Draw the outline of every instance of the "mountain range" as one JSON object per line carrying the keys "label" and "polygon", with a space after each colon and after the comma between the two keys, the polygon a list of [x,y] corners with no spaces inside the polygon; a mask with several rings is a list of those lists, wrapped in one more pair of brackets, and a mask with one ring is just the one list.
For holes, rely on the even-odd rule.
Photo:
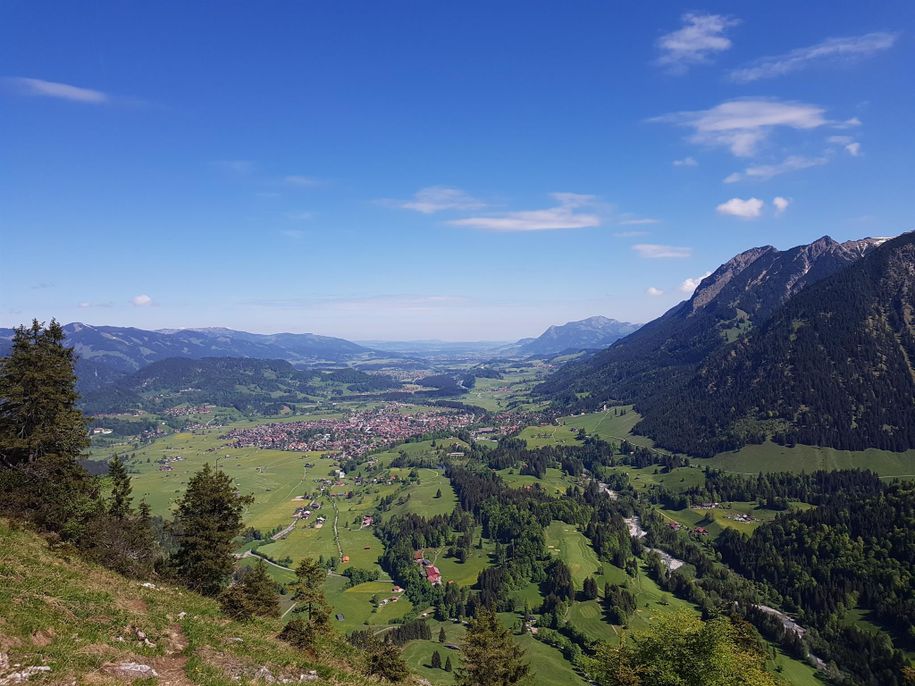
{"label": "mountain range", "polygon": [[912,325],[915,234],[907,233],[894,239],[872,238],[839,243],[828,237],[781,252],[769,245],[745,251],[724,264],[702,282],[691,297],[596,356],[564,366],[537,389],[565,407],[592,409],[609,402],[633,403],[644,418],[636,428],[666,447],[703,456],[767,438],[848,448],[875,447],[902,449],[915,446],[915,421],[912,417]]}
{"label": "mountain range", "polygon": [[563,352],[576,352],[584,350],[598,350],[607,347],[619,339],[636,331],[640,325],[619,321],[602,316],[593,316],[582,320],[569,322],[565,324],[551,326],[536,338],[522,339],[516,343],[517,354],[526,355],[551,355]]}
{"label": "mountain range", "polygon": [[[370,359],[379,355],[374,351],[344,339],[305,333],[256,334],[222,328],[164,330],[152,331],[126,327],[93,326],[77,322],[64,325],[67,343],[74,348],[78,356],[76,368],[80,391],[85,393],[99,388],[139,370],[152,363],[170,358],[241,357],[276,360],[313,365],[326,362],[338,365],[357,359]],[[13,329],[0,329],[0,355],[6,354],[13,334]]]}

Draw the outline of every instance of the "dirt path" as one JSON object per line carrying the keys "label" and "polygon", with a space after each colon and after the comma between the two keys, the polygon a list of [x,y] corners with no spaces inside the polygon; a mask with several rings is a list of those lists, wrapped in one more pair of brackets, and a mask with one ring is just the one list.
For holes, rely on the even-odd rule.
{"label": "dirt path", "polygon": [[264,562],[271,566],[287,571],[292,572],[296,571],[291,568],[284,566],[274,562],[263,556],[259,555],[251,550],[247,550],[244,554],[241,555],[242,558],[251,557],[255,558]]}
{"label": "dirt path", "polygon": [[338,529],[338,522],[339,514],[337,506],[336,499],[332,499],[332,503],[334,511],[334,519],[333,526],[335,542],[338,549],[338,554],[341,561],[344,555],[342,547],[340,541]]}

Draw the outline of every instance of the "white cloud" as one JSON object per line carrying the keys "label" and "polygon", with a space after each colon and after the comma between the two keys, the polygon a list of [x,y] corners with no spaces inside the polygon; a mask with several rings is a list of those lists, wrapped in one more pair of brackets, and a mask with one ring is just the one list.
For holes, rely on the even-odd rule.
{"label": "white cloud", "polygon": [[131,300],[132,304],[139,307],[143,307],[151,305],[153,301],[149,295],[145,294],[140,294],[135,296]]}
{"label": "white cloud", "polygon": [[679,287],[680,291],[686,294],[692,294],[700,284],[702,280],[711,275],[711,272],[705,272],[702,276],[686,278]]}
{"label": "white cloud", "polygon": [[788,207],[790,203],[790,200],[781,196],[776,196],[772,201],[773,206],[775,207],[775,211],[776,215],[780,215],[785,212]]}
{"label": "white cloud", "polygon": [[619,220],[618,224],[622,226],[629,226],[648,225],[660,223],[660,220],[653,218],[647,218],[629,217]]}
{"label": "white cloud", "polygon": [[814,129],[829,123],[824,117],[824,109],[815,105],[761,98],[746,98],[727,101],[707,110],[678,112],[654,118],[649,121],[679,125],[693,130],[690,140],[694,143],[727,147],[736,156],[749,156],[754,154],[759,144],[767,138],[774,128],[781,127],[802,130]]}
{"label": "white cloud", "polygon": [[302,188],[307,188],[316,186],[320,183],[317,179],[310,177],[298,175],[289,175],[284,178],[284,182],[290,186]]}
{"label": "white cloud", "polygon": [[650,296],[655,297],[662,296],[664,293],[664,291],[653,286],[646,289],[646,294]]}
{"label": "white cloud", "polygon": [[104,104],[111,101],[111,97],[106,93],[96,90],[79,87],[63,83],[23,77],[14,77],[3,79],[20,93],[29,96],[49,97],[87,104]]}
{"label": "white cloud", "polygon": [[698,162],[693,157],[689,156],[682,159],[674,160],[672,163],[674,167],[694,167],[698,166]]}
{"label": "white cloud", "polygon": [[851,62],[890,48],[894,45],[898,37],[898,33],[874,32],[858,36],[830,38],[814,45],[793,50],[781,55],[765,57],[730,73],[730,78],[739,83],[746,83],[762,79],[776,77],[806,68],[817,63],[838,62]]}
{"label": "white cloud", "polygon": [[394,202],[393,204],[404,209],[408,209],[426,214],[430,214],[448,210],[470,210],[484,208],[486,204],[471,196],[459,188],[443,186],[432,186],[421,189],[415,193],[411,200]]}
{"label": "white cloud", "polygon": [[92,306],[91,303],[87,302],[79,302],[79,307],[83,309],[89,308]]}
{"label": "white cloud", "polygon": [[657,63],[673,73],[681,74],[686,72],[690,66],[709,62],[712,55],[728,50],[732,46],[732,42],[725,34],[726,30],[738,24],[738,20],[721,15],[711,14],[687,13],[682,16],[683,27],[660,37],[657,42],[657,47],[660,52]]}
{"label": "white cloud", "polygon": [[619,238],[626,238],[639,237],[643,236],[648,235],[648,232],[635,230],[629,231],[617,232],[613,234],[614,237]]}
{"label": "white cloud", "polygon": [[856,142],[852,142],[846,145],[845,145],[844,149],[852,156],[856,157],[860,155],[861,149],[860,143]]}
{"label": "white cloud", "polygon": [[763,201],[756,198],[750,198],[745,200],[740,198],[733,198],[715,207],[719,214],[732,216],[744,219],[751,219],[758,218],[761,214],[764,205]]}
{"label": "white cloud", "polygon": [[724,178],[724,183],[733,183],[745,180],[755,180],[764,181],[779,175],[786,173],[823,165],[830,161],[825,157],[819,157],[813,158],[801,156],[789,156],[780,163],[764,165],[756,165],[748,167],[742,172],[735,172]]}
{"label": "white cloud", "polygon": [[692,252],[692,248],[657,244],[636,244],[631,247],[640,257],[648,259],[675,258],[687,258],[691,256]]}
{"label": "white cloud", "polygon": [[517,232],[600,227],[601,219],[598,213],[591,211],[581,212],[577,210],[595,205],[597,199],[593,196],[574,193],[553,193],[550,197],[558,204],[553,207],[537,210],[519,211],[503,213],[496,215],[471,217],[449,221],[449,225],[504,232]]}

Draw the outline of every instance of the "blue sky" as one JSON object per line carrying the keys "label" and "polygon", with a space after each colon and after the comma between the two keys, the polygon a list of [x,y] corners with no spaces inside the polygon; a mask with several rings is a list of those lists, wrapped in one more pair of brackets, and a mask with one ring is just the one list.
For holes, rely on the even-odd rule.
{"label": "blue sky", "polygon": [[55,3],[5,0],[0,9],[0,326],[38,318],[144,327],[226,326],[256,331],[308,331],[351,338],[511,339],[537,334],[548,325],[598,314],[631,321],[649,321],[686,296],[694,281],[743,249],[768,243],[783,249],[828,234],[839,240],[899,233],[914,227],[915,3],[767,2],[720,3],[493,2]]}

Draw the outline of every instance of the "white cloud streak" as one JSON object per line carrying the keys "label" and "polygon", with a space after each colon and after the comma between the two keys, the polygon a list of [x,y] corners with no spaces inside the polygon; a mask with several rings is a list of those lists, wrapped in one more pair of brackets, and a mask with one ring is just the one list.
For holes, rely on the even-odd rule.
{"label": "white cloud streak", "polygon": [[664,291],[658,288],[652,286],[646,289],[646,294],[653,297],[658,297],[663,295]]}
{"label": "white cloud streak", "polygon": [[732,41],[725,35],[726,31],[739,23],[736,19],[721,15],[713,14],[687,13],[682,16],[682,28],[660,37],[656,43],[660,54],[656,62],[673,74],[684,74],[691,66],[709,62],[713,55],[731,49]]}
{"label": "white cloud streak", "polygon": [[674,160],[671,164],[675,167],[694,167],[698,166],[698,162],[693,157],[689,156],[682,159]]}
{"label": "white cloud streak", "polygon": [[776,216],[783,214],[787,209],[790,204],[790,200],[781,196],[776,196],[772,201],[775,211]]}
{"label": "white cloud streak", "polygon": [[448,210],[471,210],[480,209],[486,206],[483,202],[473,197],[459,188],[444,186],[431,186],[418,190],[412,199],[405,201],[396,201],[392,202],[395,206],[416,211],[425,214],[431,214]]}
{"label": "white cloud streak", "polygon": [[893,47],[899,34],[886,32],[873,32],[858,36],[829,38],[819,43],[807,47],[796,49],[780,55],[765,57],[730,72],[730,79],[739,83],[747,83],[763,79],[772,78],[802,70],[817,64],[832,63],[846,63],[862,59]]}
{"label": "white cloud streak", "polygon": [[109,103],[112,99],[109,95],[101,91],[71,85],[64,83],[24,77],[11,77],[3,80],[17,92],[25,96],[47,97],[80,103],[97,105]]}
{"label": "white cloud streak", "polygon": [[509,212],[488,216],[479,216],[453,220],[447,223],[454,226],[501,232],[519,232],[590,228],[601,226],[601,216],[595,211],[578,211],[596,205],[597,199],[593,196],[574,193],[553,193],[550,197],[556,202],[556,206],[544,209]]}
{"label": "white cloud streak", "polygon": [[131,303],[135,306],[140,307],[145,307],[151,305],[153,302],[152,298],[146,294],[140,294],[135,296],[131,299]]}
{"label": "white cloud streak", "polygon": [[631,247],[640,257],[648,259],[687,258],[692,255],[692,248],[657,244],[636,244]]}
{"label": "white cloud streak", "polygon": [[720,215],[733,216],[742,219],[754,219],[760,217],[764,206],[764,202],[756,197],[747,199],[733,198],[716,206],[716,210]]}
{"label": "white cloud streak", "polygon": [[748,98],[726,101],[706,110],[677,112],[654,118],[648,121],[678,125],[692,130],[690,141],[699,144],[727,147],[735,156],[744,157],[753,155],[759,145],[778,127],[800,130],[811,130],[830,123],[824,116],[824,110],[816,105],[762,98]]}
{"label": "white cloud streak", "polygon": [[827,164],[829,160],[826,156],[813,158],[801,156],[789,156],[780,163],[764,165],[756,165],[748,167],[742,172],[735,172],[726,177],[723,181],[728,184],[748,180],[764,181],[783,174]]}

